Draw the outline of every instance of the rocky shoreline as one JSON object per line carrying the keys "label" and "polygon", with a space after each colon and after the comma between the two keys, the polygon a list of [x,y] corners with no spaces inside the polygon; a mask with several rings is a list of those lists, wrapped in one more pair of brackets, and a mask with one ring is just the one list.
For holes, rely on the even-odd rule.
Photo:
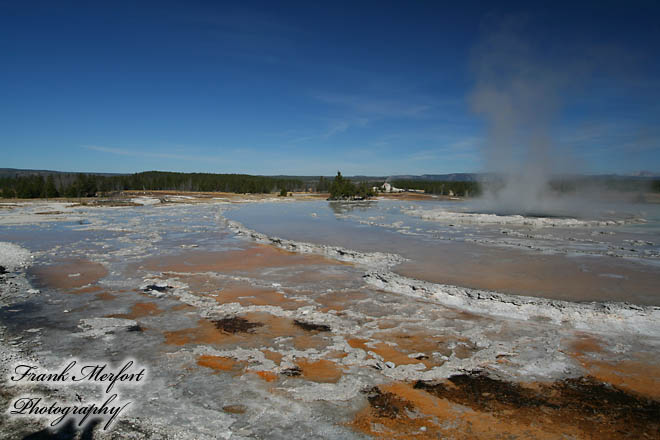
{"label": "rocky shoreline", "polygon": [[603,220],[588,220],[573,218],[543,217],[531,217],[519,215],[503,215],[448,211],[440,208],[434,209],[408,209],[404,211],[407,215],[415,216],[425,220],[440,222],[463,224],[488,225],[525,226],[536,228],[559,227],[577,228],[584,227],[595,227],[612,226],[633,223],[644,223],[643,219],[638,218]]}
{"label": "rocky shoreline", "polygon": [[446,306],[453,307],[470,312],[523,320],[547,320],[558,325],[570,324],[581,330],[626,332],[656,337],[660,336],[660,306],[641,306],[627,303],[607,302],[599,302],[579,303],[533,297],[508,295],[501,293],[433,283],[406,277],[387,271],[372,271],[364,275],[364,280],[369,284],[382,290],[432,300]]}
{"label": "rocky shoreline", "polygon": [[305,254],[314,254],[328,257],[336,260],[374,267],[383,268],[391,267],[407,260],[396,254],[378,252],[366,253],[340,247],[301,242],[276,237],[272,237],[247,228],[238,222],[221,217],[228,228],[234,232],[237,236],[246,238],[258,243],[271,245],[290,252],[295,252]]}
{"label": "rocky shoreline", "polygon": [[397,254],[365,253],[343,248],[307,243],[273,237],[248,229],[238,222],[225,219],[227,226],[239,236],[260,243],[273,245],[291,252],[312,253],[369,267],[370,269],[363,277],[365,282],[379,289],[395,293],[431,300],[443,305],[475,313],[525,320],[536,319],[544,319],[559,325],[570,324],[579,329],[601,331],[618,331],[660,337],[660,306],[643,306],[625,303],[611,302],[597,302],[581,303],[513,295],[483,290],[433,283],[402,276],[388,270],[406,260]]}

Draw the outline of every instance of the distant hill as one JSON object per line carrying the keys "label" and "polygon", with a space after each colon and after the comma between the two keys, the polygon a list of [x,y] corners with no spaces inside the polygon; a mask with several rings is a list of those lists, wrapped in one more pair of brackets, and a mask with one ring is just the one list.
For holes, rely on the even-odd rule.
{"label": "distant hill", "polygon": [[588,175],[583,177],[589,178],[597,180],[639,180],[651,180],[655,179],[660,178],[660,174],[656,173],[646,172],[640,172],[642,173],[637,173],[625,175],[613,174]]}
{"label": "distant hill", "polygon": [[62,174],[85,174],[99,176],[115,176],[126,175],[128,174],[116,173],[105,173],[83,172],[66,172],[50,170],[21,169],[7,168],[0,168],[0,177],[11,177],[36,176],[44,176]]}
{"label": "distant hill", "polygon": [[[487,181],[498,178],[497,173],[452,173],[450,174],[437,174],[409,175],[394,175],[389,177],[388,180],[405,180],[428,181],[459,182],[466,182]],[[646,171],[629,174],[558,174],[553,176],[554,179],[570,179],[605,180],[651,180],[660,178],[660,173],[655,173]]]}
{"label": "distant hill", "polygon": [[633,173],[632,176],[647,178],[660,178],[660,173],[656,173],[649,171],[638,171],[640,172]]}
{"label": "distant hill", "polygon": [[[451,173],[447,174],[398,175],[384,176],[369,176],[365,175],[343,176],[353,181],[382,181],[405,180],[428,181],[457,182],[473,182],[486,180],[490,177],[498,177],[495,173]],[[135,173],[114,173],[78,172],[47,170],[4,168],[0,168],[0,177],[45,176],[63,174],[69,175],[84,174],[95,176],[127,176]],[[660,178],[660,173],[644,171],[628,174],[588,174],[584,175],[574,174],[556,175],[555,178],[571,179],[580,178],[599,180],[607,179],[612,180],[636,180],[656,179]],[[298,176],[294,175],[261,175],[265,177],[280,179],[294,179],[301,180],[305,183],[318,181],[319,175]],[[181,173],[185,174],[217,174],[215,173]],[[323,178],[333,179],[335,175],[330,175]],[[234,173],[221,173],[225,174],[236,174]]]}
{"label": "distant hill", "polygon": [[475,173],[453,173],[451,174],[434,174],[412,175],[402,175],[390,176],[388,180],[422,180],[433,181],[456,182],[473,182],[478,180],[480,175]]}

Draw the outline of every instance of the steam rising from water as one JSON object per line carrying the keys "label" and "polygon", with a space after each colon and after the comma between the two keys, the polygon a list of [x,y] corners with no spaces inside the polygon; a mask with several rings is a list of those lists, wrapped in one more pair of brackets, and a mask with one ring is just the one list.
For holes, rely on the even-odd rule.
{"label": "steam rising from water", "polygon": [[485,166],[487,171],[496,175],[497,185],[490,179],[484,183],[485,193],[477,202],[479,210],[502,213],[567,215],[566,201],[552,192],[549,186],[550,178],[558,174],[576,170],[569,166],[568,151],[560,149],[553,138],[553,128],[559,113],[562,93],[581,72],[577,67],[559,66],[548,61],[552,56],[538,47],[532,47],[521,35],[515,22],[509,21],[490,31],[475,49],[472,62],[477,81],[469,102],[473,110],[486,118],[488,125],[488,136],[485,149]]}

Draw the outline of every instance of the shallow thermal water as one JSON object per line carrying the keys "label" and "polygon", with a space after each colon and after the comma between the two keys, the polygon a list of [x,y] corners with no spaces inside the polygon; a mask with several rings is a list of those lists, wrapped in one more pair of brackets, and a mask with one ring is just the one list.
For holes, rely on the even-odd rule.
{"label": "shallow thermal water", "polygon": [[[525,218],[455,216],[469,212],[469,206],[458,202],[420,202],[379,200],[359,203],[319,202],[239,206],[227,211],[224,215],[262,233],[292,240],[345,247],[366,252],[380,251],[399,254],[409,260],[394,269],[397,273],[414,278],[435,282],[533,296],[576,301],[618,301],[654,305],[660,305],[660,205],[644,205],[642,215],[638,206],[634,212],[611,213],[600,222],[573,225],[564,219],[547,219],[546,223],[528,225]],[[440,218],[423,217],[423,213],[436,213],[439,209],[444,213]],[[611,221],[623,221],[623,224],[604,224]],[[545,220],[531,217],[530,222]]]}
{"label": "shallow thermal water", "polygon": [[[658,308],[526,302],[445,286],[415,284],[416,280],[393,278],[391,270],[408,277],[464,286],[568,299],[616,299],[657,305],[658,264],[655,223],[596,226],[532,228],[516,224],[501,225],[445,222],[421,218],[418,211],[461,206],[456,204],[382,201],[344,204],[271,200],[263,203],[177,203],[118,208],[69,206],[63,203],[32,203],[0,211],[0,263],[7,272],[0,274],[0,403],[7,408],[14,397],[29,392],[73,402],[97,397],[97,387],[20,387],[6,379],[16,362],[34,362],[51,370],[73,358],[83,361],[97,360],[117,365],[130,358],[149,369],[145,385],[120,388],[123,397],[134,402],[108,434],[97,430],[94,438],[304,438],[466,438],[466,431],[481,439],[521,436],[586,438],[604,432],[602,439],[628,425],[637,437],[656,432],[660,393]],[[320,249],[290,252],[239,233],[228,219],[261,233],[303,242],[336,246],[365,253],[348,262]],[[31,434],[44,435],[45,420],[9,416],[0,412],[0,438],[23,438]],[[533,391],[553,386],[553,400],[540,412],[525,403]],[[409,260],[393,268],[375,264],[373,251],[399,254]],[[602,400],[624,399],[621,407],[600,409],[582,406],[594,399],[593,392]],[[450,379],[459,385],[443,388]],[[575,285],[592,290],[580,293]],[[465,299],[466,309],[455,298]]]}

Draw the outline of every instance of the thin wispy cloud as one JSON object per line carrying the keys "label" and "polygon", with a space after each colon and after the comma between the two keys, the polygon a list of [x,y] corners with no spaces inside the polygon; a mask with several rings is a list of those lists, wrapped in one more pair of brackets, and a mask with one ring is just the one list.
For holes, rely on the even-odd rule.
{"label": "thin wispy cloud", "polygon": [[327,118],[326,128],[313,134],[298,137],[289,141],[293,144],[317,140],[324,140],[358,127],[365,127],[373,123],[384,120],[427,118],[430,117],[429,112],[435,105],[427,99],[418,99],[413,97],[403,98],[387,98],[363,95],[339,93],[319,92],[309,95],[315,100],[327,105],[329,113],[342,113],[340,118]]}
{"label": "thin wispy cloud", "polygon": [[163,152],[152,152],[136,150],[130,150],[108,147],[91,145],[83,146],[83,148],[88,150],[111,154],[115,155],[135,157],[154,158],[179,160],[192,161],[220,161],[220,157],[197,155],[187,155]]}
{"label": "thin wispy cloud", "polygon": [[423,162],[434,161],[438,162],[444,160],[462,158],[474,158],[478,157],[479,150],[484,140],[476,137],[470,137],[449,141],[441,142],[432,147],[418,150],[407,156],[406,159],[413,162]]}
{"label": "thin wispy cloud", "polygon": [[211,13],[191,15],[179,18],[192,33],[200,32],[210,44],[205,48],[211,53],[217,53],[222,55],[270,64],[277,63],[293,58],[296,53],[296,42],[301,30],[273,14],[262,12],[235,9],[221,12],[215,11]]}
{"label": "thin wispy cloud", "polygon": [[660,150],[660,131],[655,125],[641,124],[625,121],[614,121],[616,122],[586,124],[565,134],[560,138],[561,142],[581,150],[594,150],[589,153],[595,155],[601,154],[605,151],[617,151],[638,152]]}
{"label": "thin wispy cloud", "polygon": [[431,109],[432,105],[428,103],[394,99],[390,98],[379,98],[366,96],[342,94],[330,93],[319,93],[311,95],[316,99],[324,103],[341,107],[353,112],[373,118],[388,118],[411,117],[418,117],[423,115]]}
{"label": "thin wispy cloud", "polygon": [[348,118],[346,119],[329,121],[326,129],[318,133],[310,135],[297,137],[289,141],[290,144],[297,144],[315,140],[326,140],[337,134],[344,133],[352,127],[364,127],[370,122],[369,119],[356,117],[357,118]]}

